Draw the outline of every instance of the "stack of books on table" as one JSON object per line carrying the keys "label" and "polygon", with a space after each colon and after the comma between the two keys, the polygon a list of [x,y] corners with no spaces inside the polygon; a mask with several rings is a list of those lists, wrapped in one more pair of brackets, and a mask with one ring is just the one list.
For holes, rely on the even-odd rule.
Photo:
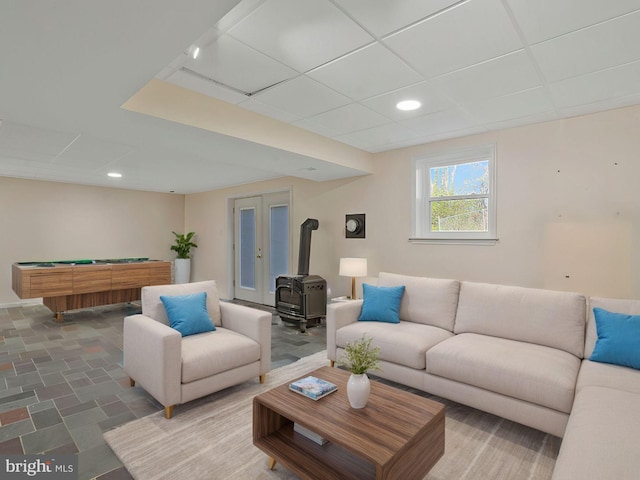
{"label": "stack of books on table", "polygon": [[318,434],[312,431],[296,422],[294,424],[294,431],[298,433],[320,445],[324,445],[329,442],[324,438]]}
{"label": "stack of books on table", "polygon": [[295,392],[306,396],[314,400],[317,400],[337,390],[337,386],[332,383],[313,376],[309,376],[293,382],[289,385],[289,389]]}

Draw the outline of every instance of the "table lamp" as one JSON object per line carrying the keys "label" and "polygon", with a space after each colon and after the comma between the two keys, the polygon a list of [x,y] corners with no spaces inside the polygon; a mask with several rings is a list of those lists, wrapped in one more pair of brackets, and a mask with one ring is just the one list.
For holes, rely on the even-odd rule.
{"label": "table lamp", "polygon": [[355,278],[367,276],[367,258],[340,258],[339,275],[351,277],[351,298],[353,301],[356,297],[356,289]]}

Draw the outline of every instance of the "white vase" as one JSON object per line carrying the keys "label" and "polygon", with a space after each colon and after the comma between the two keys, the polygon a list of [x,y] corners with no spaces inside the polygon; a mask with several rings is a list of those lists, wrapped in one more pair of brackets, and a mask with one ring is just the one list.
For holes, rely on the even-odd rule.
{"label": "white vase", "polygon": [[347,383],[347,394],[351,407],[355,409],[360,409],[365,407],[368,401],[370,393],[370,381],[366,374],[351,374]]}
{"label": "white vase", "polygon": [[174,265],[174,284],[180,284],[189,283],[190,277],[190,267],[191,263],[190,259],[184,259],[176,258]]}

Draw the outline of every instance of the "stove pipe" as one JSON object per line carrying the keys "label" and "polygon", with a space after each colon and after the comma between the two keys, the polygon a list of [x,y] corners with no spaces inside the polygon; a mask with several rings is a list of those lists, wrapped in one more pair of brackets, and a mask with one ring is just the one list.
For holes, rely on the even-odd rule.
{"label": "stove pipe", "polygon": [[299,258],[297,275],[308,275],[309,273],[310,251],[312,230],[317,230],[319,226],[319,223],[317,219],[312,219],[308,218],[301,226],[300,233]]}

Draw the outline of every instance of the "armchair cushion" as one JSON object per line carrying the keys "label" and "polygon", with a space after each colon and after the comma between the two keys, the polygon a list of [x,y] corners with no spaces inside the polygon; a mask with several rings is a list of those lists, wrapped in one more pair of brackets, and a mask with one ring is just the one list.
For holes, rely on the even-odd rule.
{"label": "armchair cushion", "polygon": [[142,288],[141,298],[142,314],[166,325],[170,324],[163,304],[159,297],[163,295],[169,296],[174,295],[184,295],[206,291],[207,295],[206,301],[207,305],[207,311],[215,326],[221,326],[221,321],[220,302],[216,282],[212,280],[197,282],[182,284],[147,286]]}
{"label": "armchair cushion", "polygon": [[261,350],[260,345],[255,341],[231,330],[220,327],[214,332],[207,332],[182,338],[182,377],[181,382],[184,384],[255,362],[260,360]]}
{"label": "armchair cushion", "polygon": [[169,321],[171,327],[180,332],[183,337],[190,335],[207,332],[214,331],[215,327],[211,319],[208,315],[206,301],[207,296],[206,292],[200,292],[186,295],[179,295],[171,296],[161,295],[160,298],[165,308]]}

